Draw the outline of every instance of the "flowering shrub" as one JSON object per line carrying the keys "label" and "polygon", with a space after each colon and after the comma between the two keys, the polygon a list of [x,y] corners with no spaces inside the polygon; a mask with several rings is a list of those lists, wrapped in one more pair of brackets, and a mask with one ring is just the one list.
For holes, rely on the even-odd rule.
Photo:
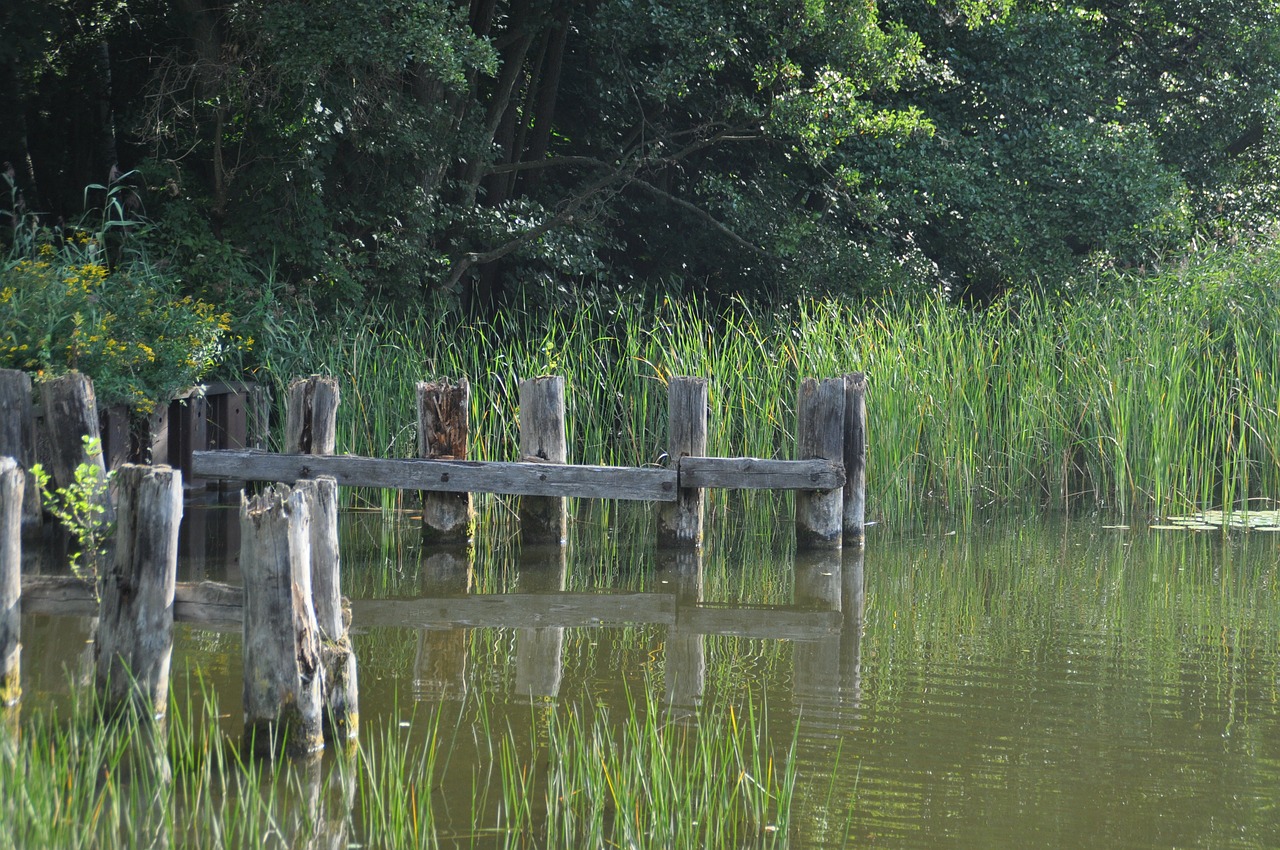
{"label": "flowering shrub", "polygon": [[206,302],[179,294],[175,282],[138,255],[129,256],[110,269],[101,246],[101,236],[78,231],[60,241],[47,231],[35,231],[35,238],[14,247],[0,266],[0,367],[50,374],[76,369],[92,377],[99,401],[104,405],[125,404],[140,413],[148,413],[176,392],[194,384],[214,370],[229,353],[251,347],[254,340],[231,334],[231,316]]}

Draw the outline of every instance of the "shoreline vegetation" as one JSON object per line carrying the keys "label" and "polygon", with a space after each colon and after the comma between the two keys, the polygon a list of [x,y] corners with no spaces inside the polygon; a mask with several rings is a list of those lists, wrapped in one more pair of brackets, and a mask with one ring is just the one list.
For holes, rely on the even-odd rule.
{"label": "shoreline vegetation", "polygon": [[[561,711],[531,710],[532,730],[517,731],[481,698],[388,725],[331,757],[295,760],[255,758],[221,733],[217,697],[197,682],[183,705],[170,708],[168,726],[133,716],[106,721],[90,698],[77,700],[61,715],[55,710],[37,712],[18,729],[16,711],[0,726],[0,814],[8,827],[0,837],[0,848],[129,846],[136,847],[230,847],[647,846],[785,846],[796,775],[795,738],[770,730],[763,709],[722,704],[703,706],[695,717],[673,718],[651,687],[628,703],[624,716],[612,717],[604,705],[573,706]],[[451,760],[472,765],[470,811],[451,811],[440,786]],[[778,736],[791,750],[771,750]],[[425,733],[410,741],[410,725]]]}
{"label": "shoreline vegetation", "polygon": [[[789,458],[794,442],[794,403],[798,377],[865,371],[868,377],[868,518],[894,528],[924,509],[968,521],[990,508],[1042,509],[1155,519],[1212,509],[1274,509],[1280,487],[1280,249],[1222,250],[1155,274],[1118,274],[1053,295],[1014,294],[981,309],[956,306],[940,296],[861,306],[831,300],[802,303],[771,312],[739,302],[715,313],[688,303],[665,299],[651,312],[632,302],[605,303],[482,326],[380,307],[273,329],[256,376],[282,386],[295,375],[326,372],[341,381],[337,451],[372,456],[413,457],[413,386],[419,379],[466,376],[472,382],[472,458],[511,459],[517,432],[517,382],[540,373],[566,376],[570,462],[627,465],[656,463],[666,443],[666,379],[675,374],[710,378],[710,455]],[[394,507],[395,493],[362,495],[358,502]]]}

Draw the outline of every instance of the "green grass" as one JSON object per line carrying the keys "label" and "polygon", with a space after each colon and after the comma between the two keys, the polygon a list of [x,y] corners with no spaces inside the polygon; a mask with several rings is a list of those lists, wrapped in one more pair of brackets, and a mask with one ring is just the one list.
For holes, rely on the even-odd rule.
{"label": "green grass", "polygon": [[[923,512],[941,511],[970,520],[986,508],[1019,505],[1157,517],[1209,508],[1269,507],[1280,494],[1280,290],[1280,248],[1259,253],[1218,255],[1142,278],[1115,276],[1056,298],[1018,296],[977,313],[936,299],[891,306],[807,303],[767,316],[742,305],[712,315],[696,305],[664,302],[653,316],[628,303],[603,304],[575,313],[477,328],[385,312],[341,317],[272,341],[263,374],[283,386],[292,376],[319,371],[338,376],[342,389],[338,450],[376,456],[414,455],[414,387],[418,379],[465,376],[472,380],[472,457],[478,459],[515,460],[518,443],[518,382],[551,372],[566,376],[570,462],[639,465],[657,462],[666,445],[666,383],[673,374],[710,378],[710,454],[792,457],[798,378],[865,371],[868,375],[868,506],[870,519],[906,526]],[[762,494],[744,494],[743,503],[785,515],[791,502]],[[403,505],[398,494],[363,495],[359,499],[385,508]],[[711,496],[713,513],[725,496]]]}

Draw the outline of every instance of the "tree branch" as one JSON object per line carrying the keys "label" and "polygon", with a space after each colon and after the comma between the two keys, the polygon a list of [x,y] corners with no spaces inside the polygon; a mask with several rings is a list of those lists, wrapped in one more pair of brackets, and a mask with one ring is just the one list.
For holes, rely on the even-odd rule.
{"label": "tree branch", "polygon": [[765,251],[761,248],[748,241],[703,209],[690,202],[675,196],[639,178],[633,178],[627,183],[649,193],[660,199],[672,204],[692,215],[718,232],[740,247],[760,255],[766,255]]}

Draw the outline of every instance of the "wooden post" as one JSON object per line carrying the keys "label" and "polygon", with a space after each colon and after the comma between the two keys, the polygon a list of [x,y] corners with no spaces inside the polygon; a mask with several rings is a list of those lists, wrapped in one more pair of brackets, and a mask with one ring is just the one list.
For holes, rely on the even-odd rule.
{"label": "wooden post", "polygon": [[288,386],[286,406],[286,420],[285,453],[324,455],[334,455],[336,444],[336,417],[339,400],[339,387],[336,379],[322,376],[294,379]]}
{"label": "wooden post", "polygon": [[[845,383],[843,378],[818,380],[806,377],[800,384],[797,406],[797,460],[817,458],[840,462],[843,458],[844,435]],[[843,487],[831,490],[795,491],[797,550],[822,549],[840,549],[842,544],[843,510]]]}
{"label": "wooden post", "polygon": [[312,486],[305,489],[311,514],[311,569],[312,595],[319,632],[323,665],[323,697],[326,709],[323,722],[323,731],[327,741],[353,740],[358,729],[358,689],[356,659],[348,631],[350,616],[349,607],[344,609],[339,583],[340,565],[337,517],[338,505],[336,480],[328,477],[308,482]]}
{"label": "wooden post", "polygon": [[[64,486],[75,480],[75,471],[81,463],[97,465],[105,477],[106,470],[101,451],[91,455],[86,452],[84,438],[100,440],[95,394],[91,380],[83,374],[74,371],[40,384],[45,427],[50,447],[50,471],[56,486]],[[110,496],[104,492],[103,503],[110,519]]]}
{"label": "wooden post", "polygon": [[[468,381],[464,378],[455,384],[448,380],[417,383],[418,433],[418,455],[423,458],[466,460],[468,448],[470,394]],[[472,516],[472,498],[470,493],[423,493],[423,544],[464,544],[470,539]]]}
{"label": "wooden post", "polygon": [[[706,378],[673,377],[668,385],[669,407],[669,437],[668,464],[674,468],[682,457],[701,457],[706,455],[708,438],[708,388]],[[702,545],[704,518],[704,493],[702,489],[681,487],[675,502],[661,504],[659,510],[659,546],[698,547]]]}
{"label": "wooden post", "polygon": [[0,708],[16,704],[21,696],[20,658],[21,586],[21,527],[26,473],[14,458],[0,455]]}
{"label": "wooden post", "polygon": [[183,508],[181,472],[167,466],[151,467],[125,463],[116,474],[119,502],[114,563],[103,579],[99,626],[95,650],[96,685],[109,714],[133,706],[157,719],[165,716],[173,641],[173,614],[179,529]]}
{"label": "wooden post", "polygon": [[21,509],[21,523],[23,527],[36,527],[41,523],[42,511],[39,492],[29,471],[36,461],[34,413],[32,406],[32,390],[30,377],[27,373],[16,370],[0,370],[0,457],[7,456],[13,458],[25,472],[24,500]]}
{"label": "wooden post", "polygon": [[[522,382],[519,389],[520,415],[520,445],[522,461],[564,464],[568,462],[565,416],[565,385],[563,376],[545,376]],[[525,543],[552,543],[563,545],[567,542],[567,508],[564,498],[523,496],[520,504],[521,538]]]}
{"label": "wooden post", "polygon": [[843,538],[851,544],[860,546],[864,543],[865,512],[866,411],[865,406],[866,377],[863,372],[845,375],[844,451],[843,455],[846,474],[843,500]]}
{"label": "wooden post", "polygon": [[147,418],[147,430],[146,445],[142,455],[152,465],[173,465],[170,456],[170,418],[171,404],[159,404],[156,408]]}
{"label": "wooden post", "polygon": [[252,498],[242,497],[241,510],[242,540],[240,561],[243,578],[243,625],[245,738],[256,754],[271,755],[282,745],[286,753],[298,755],[323,749],[322,673],[319,632],[312,600],[310,553],[310,520],[308,500],[303,491],[312,484],[301,482],[295,487],[270,487]]}

